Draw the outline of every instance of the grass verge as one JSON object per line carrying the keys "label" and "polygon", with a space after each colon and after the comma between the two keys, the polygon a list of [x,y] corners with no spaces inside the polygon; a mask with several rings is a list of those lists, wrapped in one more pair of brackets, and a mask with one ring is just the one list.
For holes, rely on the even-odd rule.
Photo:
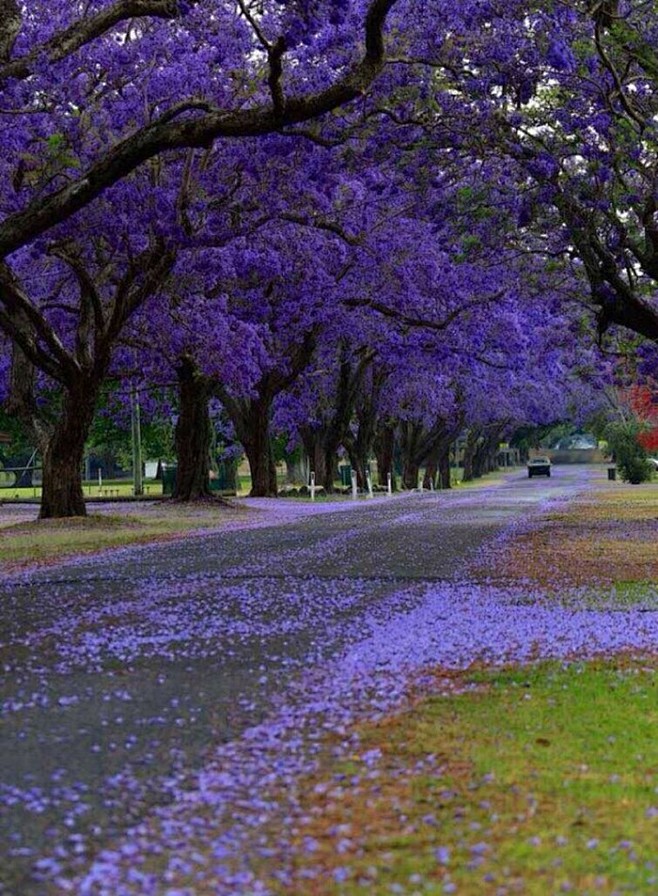
{"label": "grass verge", "polygon": [[216,507],[206,504],[200,506],[166,505],[150,508],[147,515],[97,515],[57,520],[36,520],[3,527],[1,533],[0,570],[6,571],[37,563],[55,562],[65,558],[128,545],[162,541],[184,536],[196,530],[220,526],[248,512],[243,508],[233,508],[223,504]]}
{"label": "grass verge", "polygon": [[[305,823],[296,828],[293,876],[313,894],[484,894],[622,893],[645,894],[658,892],[658,865],[654,854],[658,827],[657,659],[650,657],[586,663],[553,664],[463,674],[464,693],[425,699],[408,712],[360,730],[362,747],[358,755],[303,783]],[[268,877],[266,868],[260,869],[274,892],[291,892]]]}
{"label": "grass verge", "polygon": [[654,583],[658,581],[658,483],[639,486],[624,486],[596,491],[571,502],[568,510],[550,513],[530,531],[521,534],[494,557],[489,556],[480,571],[490,580],[534,585],[554,591],[556,586],[589,586],[594,584],[621,587]]}

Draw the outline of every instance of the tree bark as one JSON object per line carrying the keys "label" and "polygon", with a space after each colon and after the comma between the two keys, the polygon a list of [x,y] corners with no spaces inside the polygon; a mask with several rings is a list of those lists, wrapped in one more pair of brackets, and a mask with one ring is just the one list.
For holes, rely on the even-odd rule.
{"label": "tree bark", "polygon": [[270,434],[270,422],[272,399],[267,392],[255,399],[249,399],[239,403],[242,413],[235,417],[235,402],[233,410],[227,409],[231,415],[239,439],[244,448],[249,463],[252,485],[250,497],[276,497],[278,492],[275,463],[272,450]]}
{"label": "tree bark", "polygon": [[[416,488],[418,484],[418,475],[422,464],[429,465],[424,484],[429,485],[428,473],[433,480],[441,463],[442,454],[449,451],[450,445],[460,430],[463,422],[461,413],[458,413],[450,422],[444,418],[438,418],[432,427],[426,430],[422,424],[405,421],[399,426],[400,446],[403,459],[403,483],[405,488]],[[447,477],[449,481],[449,461],[443,459],[444,470],[447,464]]]}
{"label": "tree bark", "polygon": [[436,480],[438,468],[438,458],[434,455],[427,460],[427,462],[423,479],[423,488],[433,491]]}
{"label": "tree bark", "polygon": [[327,494],[332,494],[335,490],[335,482],[338,477],[338,465],[337,452],[340,445],[340,441],[332,440],[324,443],[322,462],[322,466],[324,477],[322,484]]}
{"label": "tree bark", "polygon": [[470,429],[468,433],[464,450],[462,481],[466,482],[471,481],[475,478],[474,463],[475,455],[479,438],[479,432],[474,429]]}
{"label": "tree bark", "polygon": [[343,442],[357,475],[357,484],[360,489],[367,489],[367,473],[369,461],[373,453],[376,434],[381,393],[386,379],[385,371],[373,369],[368,370],[361,365],[361,377],[363,384],[355,403],[355,412],[356,434],[347,428]]}
{"label": "tree bark", "polygon": [[220,389],[216,390],[234,426],[237,438],[243,447],[249,463],[252,485],[250,497],[276,497],[278,493],[276,466],[272,449],[270,430],[271,412],[274,394],[267,384],[261,383],[260,390],[257,398],[247,399],[237,399],[233,398]]}
{"label": "tree bark", "polygon": [[403,467],[401,479],[402,479],[402,486],[404,489],[413,490],[418,488],[420,470],[420,466],[412,459],[408,459]]}
{"label": "tree bark", "polygon": [[394,463],[395,439],[396,425],[387,423],[380,427],[374,445],[374,450],[377,461],[378,475],[379,486],[388,487],[388,475],[390,474],[392,490],[397,492],[397,478],[395,474]]}
{"label": "tree bark", "polygon": [[295,457],[290,457],[286,456],[285,460],[286,468],[286,481],[290,484],[296,484],[300,483],[305,484],[309,481],[309,475],[311,471],[315,472],[315,467],[311,467],[306,451],[300,451],[295,453]]}
{"label": "tree bark", "polygon": [[191,358],[183,357],[177,368],[180,408],[179,416],[175,430],[175,442],[178,465],[176,475],[176,482],[172,497],[176,501],[186,502],[213,497],[209,485],[209,451],[211,435],[211,427],[208,410],[208,386],[206,378],[201,374]]}
{"label": "tree bark", "polygon": [[302,441],[307,459],[309,473],[311,472],[315,473],[315,480],[317,484],[325,484],[327,477],[324,452],[322,448],[320,431],[315,428],[303,427],[300,431]]}
{"label": "tree bark", "polygon": [[399,426],[400,446],[402,465],[402,487],[409,490],[418,488],[418,484],[421,460],[418,448],[418,444],[422,435],[422,425],[411,422],[405,421]]}
{"label": "tree bark", "polygon": [[[335,381],[335,390],[331,404],[331,412],[323,424],[315,428],[311,438],[317,443],[315,451],[321,451],[322,459],[316,466],[316,482],[321,483],[327,493],[333,493],[335,481],[338,477],[338,463],[337,454],[341,445],[347,449],[357,470],[360,465],[353,452],[353,441],[349,434],[349,428],[352,421],[356,402],[367,370],[372,361],[373,355],[371,350],[354,352],[342,341],[338,348],[338,374]],[[306,446],[312,458],[311,442],[307,439]],[[365,486],[365,478],[362,471],[360,484]],[[320,479],[320,467],[322,475]]]}
{"label": "tree bark", "polygon": [[10,392],[7,402],[7,410],[19,420],[40,452],[42,460],[42,498],[39,517],[44,519],[87,515],[82,488],[82,471],[85,443],[93,417],[102,377],[84,374],[80,376],[68,387],[61,390],[61,404],[54,420],[47,419],[36,401],[34,393],[35,367],[15,343],[12,348],[12,364],[10,378]]}
{"label": "tree bark", "polygon": [[363,492],[367,487],[367,463],[364,457],[354,449],[354,444],[351,447],[347,449],[351,467],[352,470],[356,475],[357,488]]}
{"label": "tree bark", "polygon": [[442,489],[448,489],[452,488],[450,467],[450,445],[449,443],[440,451],[438,460],[439,478],[439,487]]}
{"label": "tree bark", "polygon": [[85,442],[93,419],[100,383],[80,382],[75,388],[63,392],[61,413],[48,438],[41,441],[42,465],[42,497],[39,518],[44,519],[79,516],[87,516],[82,486],[82,472]]}
{"label": "tree bark", "polygon": [[9,60],[14,45],[22,23],[21,11],[16,0],[0,0],[0,64]]}
{"label": "tree bark", "polygon": [[497,450],[501,435],[505,427],[505,423],[487,424],[477,430],[471,457],[471,478],[479,478],[483,475],[497,469]]}
{"label": "tree bark", "polygon": [[278,493],[276,467],[271,440],[270,425],[273,404],[277,395],[291,386],[308,365],[315,349],[318,329],[314,328],[304,333],[301,338],[288,352],[288,369],[284,372],[272,370],[265,374],[254,388],[256,398],[235,398],[218,383],[214,385],[214,393],[221,401],[234,426],[238,441],[242,444],[249,463],[252,482],[251,497],[276,497]]}

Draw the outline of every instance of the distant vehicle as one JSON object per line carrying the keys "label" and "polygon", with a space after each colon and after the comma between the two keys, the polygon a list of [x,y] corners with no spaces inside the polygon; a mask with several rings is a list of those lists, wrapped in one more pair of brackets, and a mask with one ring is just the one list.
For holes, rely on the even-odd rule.
{"label": "distant vehicle", "polygon": [[550,477],[551,475],[551,462],[549,458],[541,455],[540,457],[536,457],[528,461],[527,466],[529,479],[530,477],[543,475]]}
{"label": "distant vehicle", "polygon": [[658,458],[650,457],[648,457],[646,461],[650,464],[654,471],[658,471]]}

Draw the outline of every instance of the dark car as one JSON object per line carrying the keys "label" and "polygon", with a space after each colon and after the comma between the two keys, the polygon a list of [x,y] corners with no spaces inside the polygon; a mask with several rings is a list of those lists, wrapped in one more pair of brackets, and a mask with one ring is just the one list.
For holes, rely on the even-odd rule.
{"label": "dark car", "polygon": [[529,479],[530,477],[544,475],[550,477],[551,475],[551,462],[549,458],[544,456],[536,457],[530,460],[527,465]]}

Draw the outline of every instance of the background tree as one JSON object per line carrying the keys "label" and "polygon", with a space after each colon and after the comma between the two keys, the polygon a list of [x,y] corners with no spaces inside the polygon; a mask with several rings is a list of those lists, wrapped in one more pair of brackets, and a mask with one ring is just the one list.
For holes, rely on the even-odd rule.
{"label": "background tree", "polygon": [[[21,420],[41,455],[43,467],[43,482],[40,514],[42,518],[85,514],[81,475],[84,447],[101,389],[110,368],[112,353],[118,334],[138,306],[162,287],[173,265],[173,255],[155,236],[146,247],[122,266],[99,249],[103,273],[93,273],[97,263],[76,243],[68,241],[52,248],[48,261],[38,265],[32,259],[24,260],[25,281],[32,287],[29,295],[22,281],[7,267],[0,268],[0,288],[4,301],[3,323],[12,340],[11,388],[7,402],[7,409]],[[58,391],[56,401],[45,405],[38,401],[39,378],[36,371],[41,371]]]}
{"label": "background tree", "polygon": [[658,227],[655,187],[658,170],[658,145],[655,132],[658,16],[654,5],[641,3],[609,4],[582,2],[554,4],[512,2],[499,7],[483,4],[468,17],[462,6],[460,40],[443,46],[434,59],[437,105],[434,139],[443,146],[448,142],[444,114],[449,108],[471,126],[453,134],[449,144],[477,161],[485,175],[497,156],[506,158],[506,169],[498,179],[503,206],[511,210],[516,196],[516,235],[511,227],[507,239],[531,240],[545,256],[570,258],[586,280],[601,334],[611,325],[622,326],[653,340],[658,336],[656,294]]}

